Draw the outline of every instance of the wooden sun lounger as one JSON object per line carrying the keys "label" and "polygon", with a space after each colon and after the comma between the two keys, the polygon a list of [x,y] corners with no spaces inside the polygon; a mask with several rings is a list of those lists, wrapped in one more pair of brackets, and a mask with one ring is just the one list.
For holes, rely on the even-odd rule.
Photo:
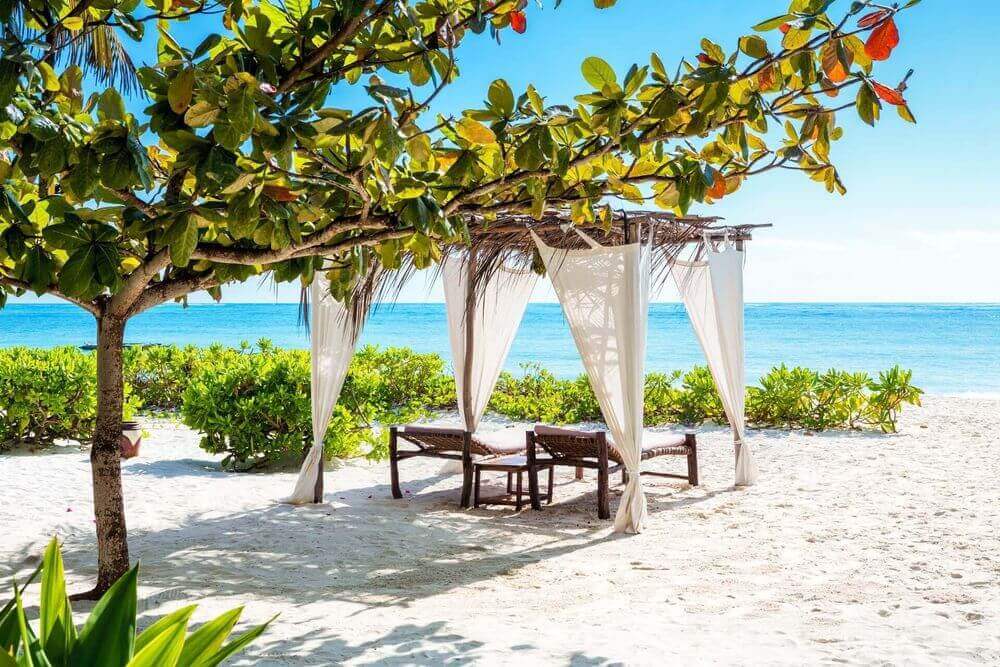
{"label": "wooden sun lounger", "polygon": [[[405,459],[423,457],[462,461],[463,470],[463,485],[460,507],[466,508],[470,507],[473,483],[473,456],[492,458],[524,453],[526,447],[521,444],[505,444],[490,442],[466,430],[417,426],[390,427],[389,453],[390,457],[391,485],[393,498],[399,499],[403,497],[399,484],[398,462]],[[413,445],[417,449],[399,449],[400,441]]]}
{"label": "wooden sun lounger", "polygon": [[[604,431],[589,432],[538,425],[526,434],[527,452],[529,471],[529,490],[533,509],[541,509],[537,478],[538,466],[546,465],[574,467],[580,472],[584,468],[596,469],[598,473],[598,511],[600,519],[610,519],[609,496],[609,475],[620,470],[623,483],[627,482],[627,474],[622,457]],[[641,460],[645,461],[663,456],[685,456],[687,460],[687,475],[646,471],[639,474],[682,479],[694,486],[699,485],[695,434],[689,433],[684,435],[666,434],[658,435],[643,445]]]}

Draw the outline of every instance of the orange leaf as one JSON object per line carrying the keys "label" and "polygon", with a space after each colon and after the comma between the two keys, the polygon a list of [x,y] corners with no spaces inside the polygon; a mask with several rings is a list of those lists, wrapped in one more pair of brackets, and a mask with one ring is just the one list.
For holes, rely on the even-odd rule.
{"label": "orange leaf", "polygon": [[727,192],[727,185],[725,177],[719,172],[715,172],[713,184],[707,191],[707,194],[714,199],[718,200],[724,197]]}
{"label": "orange leaf", "polygon": [[821,59],[823,69],[828,79],[834,83],[840,83],[847,79],[848,72],[843,63],[838,52],[840,49],[839,42],[835,41],[825,43],[821,51]]}
{"label": "orange leaf", "polygon": [[782,23],[779,27],[780,32],[783,34],[787,34],[791,29],[791,25],[787,23]]}
{"label": "orange leaf", "polygon": [[893,49],[899,44],[900,40],[898,29],[893,19],[890,19],[882,24],[871,33],[865,45],[865,52],[872,60],[879,61],[887,60],[891,55]]}
{"label": "orange leaf", "polygon": [[906,102],[901,92],[883,85],[876,82],[872,81],[872,85],[877,96],[884,101],[890,104],[897,106],[905,105]]}
{"label": "orange leaf", "polygon": [[274,201],[287,202],[296,201],[298,198],[291,190],[283,186],[265,185],[263,188],[263,193]]}
{"label": "orange leaf", "polygon": [[758,85],[761,91],[765,91],[770,90],[775,83],[774,72],[774,66],[770,65],[761,70],[758,74]]}
{"label": "orange leaf", "polygon": [[858,26],[863,29],[871,28],[879,23],[889,14],[889,10],[879,10],[868,14],[858,20]]}
{"label": "orange leaf", "polygon": [[521,11],[514,11],[509,13],[510,24],[514,31],[520,34],[526,33],[527,22],[525,13]]}

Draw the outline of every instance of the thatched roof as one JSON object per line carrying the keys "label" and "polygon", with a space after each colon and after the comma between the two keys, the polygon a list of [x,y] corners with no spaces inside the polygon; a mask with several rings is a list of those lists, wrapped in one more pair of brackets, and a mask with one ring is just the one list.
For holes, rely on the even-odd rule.
{"label": "thatched roof", "polygon": [[[719,240],[726,237],[739,242],[750,240],[752,229],[769,225],[726,225],[720,217],[677,216],[672,213],[659,211],[632,211],[618,210],[612,212],[611,224],[603,223],[584,224],[575,226],[603,246],[615,246],[640,240],[651,245],[654,278],[665,275],[667,266],[676,258],[697,259],[704,253],[704,234]],[[569,215],[561,211],[548,211],[540,220],[528,215],[505,215],[492,220],[479,216],[467,218],[472,248],[476,250],[479,275],[488,275],[499,265],[531,265],[536,258],[536,249],[531,234],[532,230],[549,246],[567,249],[583,249],[587,245],[576,231]],[[466,254],[470,246],[457,244],[448,248],[448,254]]]}
{"label": "thatched roof", "polygon": [[[612,211],[610,226],[605,223],[584,224],[577,227],[603,246],[616,246],[641,240],[652,245],[652,270],[654,283],[666,280],[670,263],[675,259],[699,259],[704,253],[704,239],[706,232],[713,240],[727,237],[738,242],[750,240],[753,229],[771,225],[725,225],[721,217],[677,216],[667,211]],[[588,246],[573,229],[574,225],[568,212],[552,210],[545,213],[540,220],[528,215],[512,214],[487,217],[473,213],[466,218],[471,244],[457,243],[444,247],[445,259],[463,257],[473,248],[476,252],[476,283],[480,283],[501,266],[542,269],[531,233],[535,233],[549,246],[566,249],[580,249]],[[381,301],[392,301],[404,284],[413,276],[415,269],[411,262],[404,261],[403,267],[390,271],[378,268],[366,275],[357,285],[353,305],[357,316],[362,319],[370,304]],[[303,289],[303,305],[307,296]]]}

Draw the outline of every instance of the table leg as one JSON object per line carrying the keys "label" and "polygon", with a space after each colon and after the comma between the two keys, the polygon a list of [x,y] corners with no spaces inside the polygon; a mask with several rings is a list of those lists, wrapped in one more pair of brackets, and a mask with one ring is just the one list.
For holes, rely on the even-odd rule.
{"label": "table leg", "polygon": [[547,504],[551,504],[553,501],[553,492],[554,486],[553,482],[554,466],[549,466],[548,473],[548,495]]}
{"label": "table leg", "polygon": [[475,468],[474,483],[474,508],[479,508],[480,502],[480,488],[481,474],[481,470],[478,466]]}
{"label": "table leg", "polygon": [[513,491],[513,472],[509,471],[507,473],[507,493],[512,495]]}
{"label": "table leg", "polygon": [[517,475],[516,500],[516,510],[519,511],[522,509],[522,484],[523,472],[518,470]]}

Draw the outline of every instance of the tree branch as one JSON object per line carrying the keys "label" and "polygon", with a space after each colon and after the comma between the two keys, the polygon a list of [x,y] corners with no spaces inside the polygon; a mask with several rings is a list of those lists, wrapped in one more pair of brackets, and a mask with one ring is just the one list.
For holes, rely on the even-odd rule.
{"label": "tree branch", "polygon": [[332,37],[302,60],[288,72],[278,86],[278,93],[288,92],[295,83],[299,76],[321,63],[337,49],[360,30],[363,25],[392,5],[391,0],[384,0],[377,10],[368,15],[368,12],[375,6],[375,0],[366,0],[360,12],[353,18],[347,21]]}
{"label": "tree branch", "polygon": [[[69,296],[60,291],[58,287],[53,284],[45,288],[44,292],[52,295],[60,299],[78,306],[96,316],[101,314],[100,309],[96,303]],[[11,277],[0,275],[0,285],[5,285],[27,291],[34,291],[30,284],[24,281]]]}
{"label": "tree branch", "polygon": [[116,316],[125,317],[129,315],[136,302],[141,296],[145,288],[156,275],[170,264],[169,248],[162,248],[147,261],[135,269],[128,277],[121,288],[111,299],[108,305],[107,312]]}

